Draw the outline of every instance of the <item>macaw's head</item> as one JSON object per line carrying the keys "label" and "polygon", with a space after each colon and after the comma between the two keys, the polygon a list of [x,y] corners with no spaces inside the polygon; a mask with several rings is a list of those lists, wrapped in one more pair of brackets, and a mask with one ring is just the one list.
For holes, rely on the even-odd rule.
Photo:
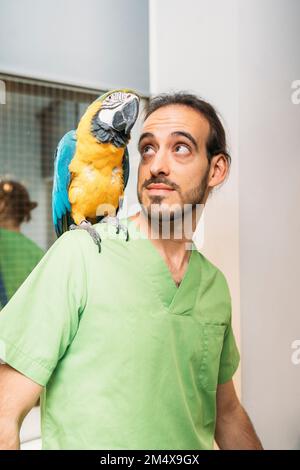
{"label": "macaw's head", "polygon": [[92,120],[92,133],[99,142],[106,143],[111,143],[118,147],[126,146],[130,138],[130,132],[137,119],[139,110],[139,98],[137,94],[130,90],[122,89],[124,90],[115,90],[107,93],[99,98],[97,101],[100,105]]}

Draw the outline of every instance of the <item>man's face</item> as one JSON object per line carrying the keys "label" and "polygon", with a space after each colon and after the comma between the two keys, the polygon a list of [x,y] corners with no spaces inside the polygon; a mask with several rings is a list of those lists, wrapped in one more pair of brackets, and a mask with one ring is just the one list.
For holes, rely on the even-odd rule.
{"label": "man's face", "polygon": [[[141,157],[138,172],[138,198],[143,210],[147,212],[148,218],[151,210],[151,217],[164,218],[164,214],[171,213],[171,220],[181,214],[187,205],[204,204],[207,197],[207,185],[209,166],[206,154],[206,143],[210,130],[208,122],[199,112],[185,105],[167,105],[155,111],[145,120],[139,143],[139,149]],[[157,184],[166,185],[166,189],[158,188]]]}

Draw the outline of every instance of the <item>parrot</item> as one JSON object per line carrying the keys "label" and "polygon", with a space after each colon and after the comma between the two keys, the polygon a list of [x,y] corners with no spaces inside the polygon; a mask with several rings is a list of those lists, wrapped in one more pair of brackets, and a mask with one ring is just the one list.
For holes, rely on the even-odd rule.
{"label": "parrot", "polygon": [[[57,238],[69,230],[81,229],[87,231],[98,247],[98,251],[101,252],[101,238],[99,234],[93,227],[93,223],[113,221],[118,233],[120,229],[126,230],[126,241],[128,241],[128,232],[125,227],[120,224],[116,215],[122,203],[125,189],[129,178],[129,156],[127,146],[130,139],[130,133],[138,117],[140,97],[137,93],[129,89],[111,90],[102,95],[89,105],[79,122],[76,130],[71,130],[64,135],[59,142],[54,156],[54,171],[52,195],[52,218]],[[115,216],[111,217],[107,212],[99,214],[99,206],[105,208],[105,204],[114,209]]]}

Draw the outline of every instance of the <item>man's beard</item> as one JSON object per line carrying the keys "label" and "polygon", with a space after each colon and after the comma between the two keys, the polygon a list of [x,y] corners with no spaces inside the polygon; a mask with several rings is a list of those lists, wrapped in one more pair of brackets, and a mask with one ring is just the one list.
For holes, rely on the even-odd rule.
{"label": "man's beard", "polygon": [[137,196],[143,213],[150,224],[154,222],[156,226],[162,226],[164,222],[169,223],[172,231],[177,223],[183,225],[185,218],[189,218],[194,221],[201,215],[204,206],[209,174],[209,165],[207,170],[198,186],[188,190],[183,195],[179,190],[178,192],[180,199],[179,203],[171,204],[164,202],[164,197],[159,195],[151,196],[151,202],[149,207],[144,206],[142,203],[141,192],[138,191]]}

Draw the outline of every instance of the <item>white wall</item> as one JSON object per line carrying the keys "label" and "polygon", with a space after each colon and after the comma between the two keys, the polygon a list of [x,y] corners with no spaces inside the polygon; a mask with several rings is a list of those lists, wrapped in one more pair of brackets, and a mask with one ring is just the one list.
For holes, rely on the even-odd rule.
{"label": "white wall", "polygon": [[233,303],[234,330],[241,343],[242,400],[266,448],[292,449],[300,447],[300,382],[299,377],[300,365],[292,365],[292,342],[300,337],[298,282],[300,278],[300,257],[299,248],[300,218],[299,206],[300,198],[300,105],[291,104],[292,82],[300,78],[299,28],[300,4],[298,0],[177,0],[150,0],[150,88],[153,93],[183,88],[196,92],[216,106],[223,116],[231,145],[232,167],[229,180],[208,202],[205,212],[205,235],[204,254],[223,270],[229,282]]}
{"label": "white wall", "polygon": [[0,0],[0,71],[20,75],[100,89],[107,89],[121,87],[130,87],[147,94],[149,90],[148,43],[148,0],[4,0]]}
{"label": "white wall", "polygon": [[300,4],[299,0],[251,0],[241,2],[239,12],[239,48],[240,112],[239,127],[240,203],[241,291],[243,370],[243,399],[254,420],[267,448],[300,448],[300,365],[293,365],[291,359],[292,352],[291,345],[294,340],[300,339],[299,290],[300,268],[299,236],[300,232],[300,106],[291,102],[291,83],[300,77]]}

